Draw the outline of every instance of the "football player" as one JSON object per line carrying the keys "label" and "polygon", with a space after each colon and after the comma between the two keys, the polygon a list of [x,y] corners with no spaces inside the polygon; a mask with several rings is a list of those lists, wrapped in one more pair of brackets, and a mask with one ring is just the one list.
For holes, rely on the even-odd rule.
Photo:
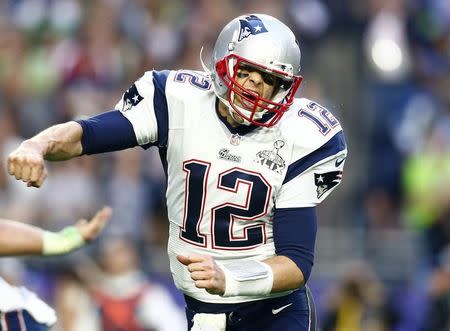
{"label": "football player", "polygon": [[8,173],[33,186],[41,186],[45,177],[45,160],[64,160],[80,155],[115,151],[136,146],[159,148],[167,179],[166,195],[170,230],[168,248],[171,268],[175,283],[185,296],[187,318],[190,330],[212,329],[217,330],[314,330],[316,322],[313,300],[306,284],[312,269],[317,226],[316,207],[340,184],[347,148],[340,123],[327,109],[313,101],[294,97],[303,78],[299,75],[301,51],[293,32],[276,18],[261,14],[239,16],[230,21],[219,34],[213,50],[211,64],[204,64],[205,71],[148,71],[125,92],[113,111],[106,112],[89,119],[52,126],[25,142],[8,157]]}
{"label": "football player", "polygon": [[[57,233],[43,230],[34,226],[6,219],[0,219],[0,256],[33,255],[45,255],[43,256],[66,254],[84,245],[97,237],[111,216],[111,210],[108,206],[100,209],[89,222],[85,220],[79,220],[76,225],[67,227]],[[34,294],[23,287],[14,287],[0,277],[0,331],[15,330],[44,331],[56,322],[56,316],[54,310]]]}

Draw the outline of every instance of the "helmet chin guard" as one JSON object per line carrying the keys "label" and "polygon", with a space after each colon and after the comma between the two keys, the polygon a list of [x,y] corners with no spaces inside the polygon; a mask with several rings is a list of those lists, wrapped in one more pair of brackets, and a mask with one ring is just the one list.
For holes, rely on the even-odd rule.
{"label": "helmet chin guard", "polygon": [[[295,94],[301,84],[302,78],[299,74],[301,53],[297,42],[293,33],[285,24],[270,16],[262,14],[252,14],[237,17],[227,24],[219,35],[214,47],[210,72],[215,94],[227,107],[233,118],[240,124],[268,127],[275,125],[292,104],[294,100]],[[244,67],[250,67],[265,77],[269,76],[274,82],[274,92],[270,98],[265,98],[241,85],[237,80],[238,69]]]}

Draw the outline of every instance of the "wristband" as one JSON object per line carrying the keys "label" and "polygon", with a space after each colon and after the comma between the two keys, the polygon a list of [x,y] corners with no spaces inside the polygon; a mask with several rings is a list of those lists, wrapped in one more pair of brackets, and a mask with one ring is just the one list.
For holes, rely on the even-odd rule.
{"label": "wristband", "polygon": [[74,226],[70,226],[65,228],[59,232],[44,231],[43,236],[43,244],[42,255],[56,255],[68,253],[84,245],[85,241],[82,236],[79,230]]}
{"label": "wristband", "polygon": [[270,294],[273,286],[273,272],[270,266],[263,262],[252,260],[229,263],[220,265],[225,275],[225,291],[222,297],[239,296],[261,296]]}

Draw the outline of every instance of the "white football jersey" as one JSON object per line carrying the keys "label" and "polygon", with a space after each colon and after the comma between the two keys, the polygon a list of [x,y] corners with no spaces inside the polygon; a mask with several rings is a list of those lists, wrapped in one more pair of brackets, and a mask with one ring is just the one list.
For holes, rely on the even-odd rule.
{"label": "white football jersey", "polygon": [[[2,326],[5,324],[4,317],[1,313],[5,313],[13,311],[19,311],[19,322],[24,325],[24,319],[23,321],[22,311],[25,310],[29,312],[37,322],[50,326],[56,323],[57,320],[55,311],[43,301],[40,299],[32,292],[23,287],[16,287],[9,284],[2,278],[0,277],[0,322],[0,330],[3,330]],[[4,330],[8,330],[6,326],[4,326]]]}
{"label": "white football jersey", "polygon": [[170,227],[168,250],[171,268],[175,283],[185,294],[202,301],[214,303],[233,303],[254,300],[258,297],[225,297],[209,294],[206,290],[196,288],[186,267],[177,261],[176,254],[210,254],[218,263],[234,259],[253,259],[262,260],[275,255],[272,226],[272,218],[275,208],[313,207],[325,199],[341,181],[344,162],[347,151],[341,126],[329,111],[316,103],[306,99],[296,99],[291,108],[274,127],[267,128],[242,126],[236,129],[231,128],[216,110],[216,97],[205,72],[181,71],[147,72],[127,91],[115,107],[132,123],[139,145],[156,144],[165,151],[163,163],[167,171],[168,185],[166,194]]}

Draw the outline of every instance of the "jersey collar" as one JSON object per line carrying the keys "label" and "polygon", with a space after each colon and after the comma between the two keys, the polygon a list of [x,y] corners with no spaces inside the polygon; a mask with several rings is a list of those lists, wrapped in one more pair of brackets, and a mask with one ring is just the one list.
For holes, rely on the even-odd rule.
{"label": "jersey collar", "polygon": [[[219,109],[219,102],[220,102],[218,98],[216,98],[215,103],[215,110],[217,115],[220,120],[228,129],[232,134],[238,134],[242,136],[259,128],[264,128],[259,126],[253,124],[249,125],[240,125],[236,127],[231,126],[228,122],[225,117],[220,114]],[[261,122],[265,122],[267,121],[275,115],[274,113],[267,113],[262,116],[261,121]]]}

